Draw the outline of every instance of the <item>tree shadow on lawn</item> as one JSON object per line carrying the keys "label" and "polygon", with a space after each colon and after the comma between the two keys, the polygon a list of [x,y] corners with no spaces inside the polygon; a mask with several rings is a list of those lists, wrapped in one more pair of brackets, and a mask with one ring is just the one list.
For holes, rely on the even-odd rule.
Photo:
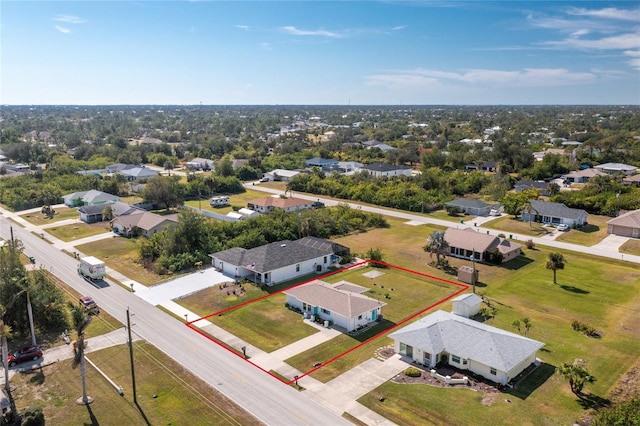
{"label": "tree shadow on lawn", "polygon": [[520,399],[525,400],[539,387],[544,383],[554,374],[556,367],[552,365],[543,362],[517,383],[513,389],[506,390],[508,393]]}
{"label": "tree shadow on lawn", "polygon": [[385,318],[371,327],[366,328],[366,329],[356,334],[347,333],[349,336],[360,342],[363,342],[395,326],[397,324],[394,322],[386,319]]}
{"label": "tree shadow on lawn", "polygon": [[29,378],[29,383],[32,384],[36,385],[40,385],[44,384],[46,376],[44,374],[43,368],[39,366],[39,369],[26,372],[23,374],[29,374],[33,376]]}
{"label": "tree shadow on lawn", "polygon": [[521,255],[514,259],[497,266],[509,270],[517,270],[526,266],[535,261],[534,260],[523,255]]}
{"label": "tree shadow on lawn", "polygon": [[600,397],[600,396],[588,393],[590,394],[582,394],[578,395],[578,401],[581,406],[585,409],[599,409],[611,406],[611,402],[609,399]]}
{"label": "tree shadow on lawn", "polygon": [[571,285],[560,285],[560,287],[564,290],[575,293],[580,294],[589,294],[590,292]]}

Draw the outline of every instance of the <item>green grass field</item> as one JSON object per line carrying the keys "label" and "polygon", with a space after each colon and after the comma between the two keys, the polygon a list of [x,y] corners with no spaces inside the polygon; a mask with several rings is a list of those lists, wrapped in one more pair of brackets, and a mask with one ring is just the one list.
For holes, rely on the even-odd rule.
{"label": "green grass field", "polygon": [[136,376],[137,400],[144,417],[140,413],[133,401],[131,383],[129,351],[125,344],[94,352],[87,355],[110,379],[124,388],[125,396],[119,396],[111,385],[91,366],[87,365],[87,393],[96,400],[89,406],[76,405],[75,400],[82,395],[81,381],[78,369],[71,369],[71,360],[64,360],[27,374],[16,375],[11,383],[17,387],[14,394],[19,409],[35,405],[43,408],[47,424],[90,425],[104,424],[109,425],[159,424],[170,425],[188,424],[193,425],[258,425],[258,421],[151,345],[138,341],[134,346]]}
{"label": "green grass field", "polygon": [[26,220],[32,224],[39,226],[57,222],[69,219],[79,219],[79,214],[76,208],[61,207],[56,209],[53,217],[49,218],[45,216],[39,212],[35,213],[31,213],[20,215],[20,217]]}
{"label": "green grass field", "polygon": [[110,231],[108,223],[98,223],[89,225],[85,223],[81,223],[48,228],[47,227],[46,232],[66,242],[72,241],[90,236],[102,234]]}
{"label": "green grass field", "polygon": [[634,240],[629,240],[624,243],[619,249],[619,251],[623,253],[627,253],[635,255],[640,255],[640,240],[636,239]]}
{"label": "green grass field", "polygon": [[571,229],[566,232],[561,232],[561,235],[556,238],[556,240],[564,242],[586,246],[591,246],[597,244],[607,236],[607,226],[606,222],[612,218],[605,216],[589,215],[588,218],[589,223],[581,228],[577,229]]}
{"label": "green grass field", "polygon": [[[196,208],[203,208],[201,209],[225,215],[233,210],[232,206],[243,207],[247,208],[247,202],[251,200],[268,196],[272,194],[254,190],[248,189],[243,193],[229,195],[230,201],[230,205],[225,207],[215,208],[210,206],[208,197],[203,197],[201,201],[195,200],[190,200],[185,202],[185,205]],[[224,194],[215,194],[219,196]]]}
{"label": "green grass field", "polygon": [[158,275],[144,268],[142,264],[137,263],[138,255],[137,243],[135,239],[130,239],[119,237],[110,239],[106,245],[104,241],[99,241],[83,244],[75,247],[80,251],[88,255],[94,256],[104,261],[107,266],[145,285],[153,285],[174,277]]}

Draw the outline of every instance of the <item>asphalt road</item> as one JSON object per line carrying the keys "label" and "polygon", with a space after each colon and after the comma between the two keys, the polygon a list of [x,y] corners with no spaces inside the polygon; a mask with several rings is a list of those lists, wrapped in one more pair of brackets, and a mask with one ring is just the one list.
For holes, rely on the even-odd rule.
{"label": "asphalt road", "polygon": [[[132,331],[140,337],[154,345],[213,387],[238,404],[266,425],[351,425],[351,423],[301,393],[282,383],[188,328],[181,322],[165,313],[116,284],[98,288],[79,277],[76,271],[77,261],[53,247],[38,237],[13,224],[14,237],[23,241],[26,255],[35,257],[38,266],[43,266],[80,293],[92,296],[101,308],[125,324],[127,306],[132,314]],[[5,219],[0,222],[0,234],[5,240],[10,238],[10,223]],[[131,392],[130,388],[124,391]]]}

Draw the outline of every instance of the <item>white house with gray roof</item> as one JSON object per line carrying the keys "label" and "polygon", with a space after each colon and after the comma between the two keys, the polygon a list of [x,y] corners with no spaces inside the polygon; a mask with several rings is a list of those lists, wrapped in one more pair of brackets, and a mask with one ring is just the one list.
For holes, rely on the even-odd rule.
{"label": "white house with gray roof", "polygon": [[312,237],[306,237],[296,241],[284,240],[249,249],[237,247],[208,255],[212,258],[212,266],[230,277],[239,278],[246,278],[262,284],[272,285],[293,279],[308,274],[325,272],[339,261],[339,253],[348,248],[332,242]]}
{"label": "white house with gray roof", "polygon": [[543,347],[543,343],[448,312],[439,310],[391,334],[396,352],[430,368],[434,368],[437,363],[444,363],[460,369],[470,371],[497,383],[506,384],[524,370],[536,360],[537,351]]}
{"label": "white house with gray roof", "polygon": [[451,201],[445,203],[445,206],[456,207],[460,213],[465,213],[476,216],[488,216],[492,208],[492,204],[488,204],[483,201],[478,199],[458,198],[458,199]]}
{"label": "white house with gray roof", "polygon": [[375,177],[381,177],[404,176],[411,176],[411,167],[401,165],[397,166],[384,163],[379,162],[361,166],[358,171],[363,172],[367,172]]}
{"label": "white house with gray roof", "polygon": [[581,226],[587,223],[587,218],[588,214],[585,210],[570,208],[563,203],[547,202],[539,200],[530,201],[532,212],[522,212],[521,221],[531,221],[554,225],[565,224],[571,227],[576,226]]}
{"label": "white house with gray roof", "polygon": [[305,314],[315,317],[323,321],[330,321],[332,325],[343,328],[348,332],[365,326],[381,318],[381,309],[386,303],[377,300],[363,295],[367,288],[343,281],[333,285],[319,280],[314,281],[294,287],[283,292],[286,296],[289,305],[300,310]]}
{"label": "white house with gray roof", "polygon": [[636,173],[638,169],[636,166],[629,165],[621,163],[607,163],[598,165],[594,166],[594,170],[595,169],[608,174],[614,174],[621,173],[625,175],[632,175]]}
{"label": "white house with gray roof", "polygon": [[65,206],[72,207],[76,207],[86,205],[101,205],[110,202],[116,202],[120,200],[120,197],[111,194],[96,190],[85,191],[75,192],[64,196],[63,198]]}

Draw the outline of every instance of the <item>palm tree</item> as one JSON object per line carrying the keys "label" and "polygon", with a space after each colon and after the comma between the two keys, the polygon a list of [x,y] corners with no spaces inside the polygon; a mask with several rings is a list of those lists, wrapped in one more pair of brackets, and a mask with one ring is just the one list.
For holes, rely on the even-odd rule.
{"label": "palm tree", "polygon": [[546,268],[553,271],[553,280],[554,284],[557,284],[556,278],[556,274],[557,270],[564,269],[566,261],[561,253],[555,252],[550,253],[546,264]]}
{"label": "palm tree", "polygon": [[77,334],[77,340],[73,342],[74,358],[72,364],[72,368],[74,369],[80,366],[80,370],[82,382],[82,397],[75,402],[82,405],[87,405],[93,402],[93,398],[87,395],[86,390],[86,375],[84,351],[86,346],[84,333],[91,321],[92,317],[86,313],[84,307],[79,305],[77,306],[74,305],[72,309],[72,314],[76,332]]}
{"label": "palm tree", "polygon": [[437,265],[441,265],[440,255],[444,256],[449,246],[444,237],[444,232],[440,231],[433,231],[429,236],[427,241],[427,245],[423,247],[424,252],[429,252],[431,257],[435,252],[437,259]]}
{"label": "palm tree", "polygon": [[533,200],[529,200],[518,210],[520,210],[522,215],[527,214],[529,219],[529,225],[531,228],[532,224],[532,213],[538,214],[539,212],[532,206],[531,201]]}
{"label": "palm tree", "polygon": [[587,370],[582,365],[575,363],[571,364],[563,363],[558,369],[559,374],[564,378],[569,381],[570,386],[573,393],[578,396],[582,396],[582,391],[586,383],[592,383],[596,381],[595,377],[589,374]]}

